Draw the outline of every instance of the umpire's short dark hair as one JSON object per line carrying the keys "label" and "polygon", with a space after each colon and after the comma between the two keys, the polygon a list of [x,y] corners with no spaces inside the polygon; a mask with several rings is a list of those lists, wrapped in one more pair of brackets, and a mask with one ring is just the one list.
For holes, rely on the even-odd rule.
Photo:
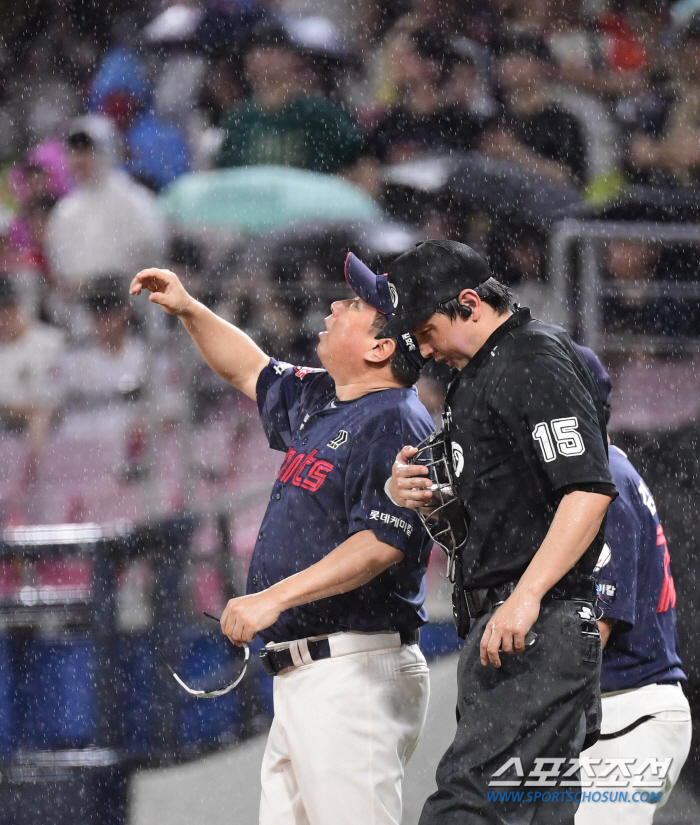
{"label": "umpire's short dark hair", "polygon": [[[400,384],[405,387],[411,387],[417,382],[420,376],[420,372],[410,363],[397,344],[395,351],[390,360],[390,365],[393,378]],[[386,324],[387,320],[385,315],[377,311],[373,322],[370,329],[370,333],[378,334]]]}
{"label": "umpire's short dark hair", "polygon": [[[491,277],[478,286],[473,290],[483,302],[489,305],[499,316],[515,310],[515,306],[512,291],[507,286],[496,279]],[[446,315],[453,321],[460,317],[458,297],[446,302],[439,304],[435,311],[436,314]]]}

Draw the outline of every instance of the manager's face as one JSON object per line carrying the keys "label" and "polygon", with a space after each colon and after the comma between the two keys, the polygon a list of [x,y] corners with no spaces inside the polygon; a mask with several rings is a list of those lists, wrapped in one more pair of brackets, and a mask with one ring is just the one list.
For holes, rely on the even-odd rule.
{"label": "manager's face", "polygon": [[324,367],[334,374],[355,372],[362,367],[365,361],[365,356],[377,343],[375,337],[377,330],[374,324],[377,313],[375,309],[358,297],[331,303],[331,314],[324,319],[326,329],[319,333],[318,355]]}

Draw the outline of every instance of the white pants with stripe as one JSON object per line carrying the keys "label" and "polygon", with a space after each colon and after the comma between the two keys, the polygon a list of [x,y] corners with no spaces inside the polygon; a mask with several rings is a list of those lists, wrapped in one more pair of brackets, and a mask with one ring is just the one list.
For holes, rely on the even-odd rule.
{"label": "white pants with stripe", "polygon": [[[329,636],[332,657],[286,671],[274,677],[274,716],[263,761],[259,825],[400,825],[402,812],[402,783],[404,767],[414,750],[425,720],[429,695],[429,678],[427,665],[418,645],[401,646],[397,633],[377,634],[342,633]],[[376,649],[354,652],[370,645]]]}
{"label": "white pants with stripe", "polygon": [[[602,734],[612,733],[623,729],[646,714],[655,716],[627,733],[614,739],[600,740],[591,748],[581,754],[582,758],[600,759],[604,762],[590,767],[597,774],[593,786],[580,789],[585,793],[619,793],[616,801],[582,801],[575,818],[575,825],[651,825],[655,811],[665,804],[689,753],[691,737],[691,721],[689,704],[680,686],[655,684],[636,689],[607,695],[602,697]],[[635,760],[628,763],[630,773],[642,771],[645,760],[652,759],[662,762],[670,757],[671,763],[664,780],[656,787],[635,787],[633,778],[624,786],[611,788],[611,782],[622,774],[616,769],[608,779],[599,775],[605,772],[605,761],[616,759]],[[658,795],[660,790],[661,798],[655,802],[645,801],[644,793]],[[620,801],[619,792],[627,792],[627,801]],[[635,791],[639,796],[632,800]]]}

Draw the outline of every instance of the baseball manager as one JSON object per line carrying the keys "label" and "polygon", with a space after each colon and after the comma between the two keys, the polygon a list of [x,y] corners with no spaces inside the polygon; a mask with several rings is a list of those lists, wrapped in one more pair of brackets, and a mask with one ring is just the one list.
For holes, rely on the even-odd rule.
{"label": "baseball manager", "polygon": [[268,357],[249,337],[190,297],[173,273],[155,268],[142,271],[131,284],[132,295],[149,289],[151,301],[178,316],[211,368],[256,402],[270,446],[286,454],[272,490],[250,566],[246,596],[229,601],[221,620],[223,632],[235,643],[250,642],[257,633],[267,643],[261,654],[266,671],[274,676],[274,716],[262,765],[261,825],[399,825],[401,818],[403,767],[413,752],[424,722],[428,698],[428,669],[417,644],[419,627],[428,619],[423,606],[427,560],[431,545],[416,514],[389,502],[383,489],[395,456],[403,444],[421,440],[434,429],[413,385],[418,377],[417,351],[377,334],[394,308],[386,276],[377,276],[351,254],[346,261],[346,278],[358,297],[333,303],[319,338],[318,355],[326,370],[295,367]]}
{"label": "baseball manager", "polygon": [[[601,643],[594,612],[595,583],[591,575],[603,544],[604,516],[616,492],[608,465],[604,412],[594,381],[563,329],[533,320],[528,309],[513,306],[509,291],[492,277],[486,262],[466,245],[449,241],[426,241],[400,256],[389,266],[388,277],[397,297],[395,314],[380,334],[394,336],[414,332],[423,356],[443,360],[457,370],[446,396],[445,430],[452,457],[454,490],[465,508],[469,524],[469,538],[455,560],[455,609],[459,632],[467,635],[458,666],[458,724],[454,741],[441,760],[436,775],[438,790],[425,802],[420,825],[533,823],[573,825],[577,802],[574,794],[557,791],[550,781],[553,765],[575,779],[576,763],[598,700]],[[416,449],[404,449],[398,456],[388,489],[393,500],[412,509],[431,502],[427,468],[406,463]],[[541,781],[549,794],[496,795],[492,791],[526,784]]]}

